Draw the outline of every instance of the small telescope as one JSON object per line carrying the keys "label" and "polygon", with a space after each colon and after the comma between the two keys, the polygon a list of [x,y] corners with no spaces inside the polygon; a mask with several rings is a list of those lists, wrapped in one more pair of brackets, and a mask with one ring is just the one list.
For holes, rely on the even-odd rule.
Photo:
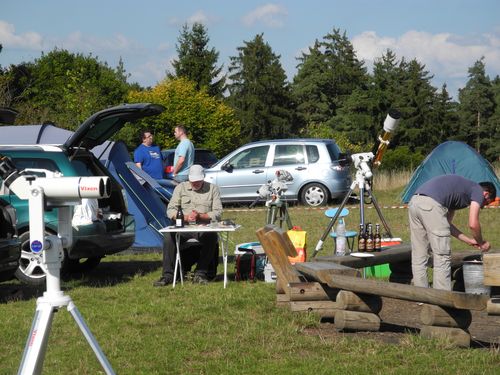
{"label": "small telescope", "polygon": [[373,165],[376,169],[380,164],[384,153],[387,149],[393,134],[400,121],[401,115],[399,111],[395,109],[390,109],[388,114],[384,122],[383,128],[384,132],[378,139],[379,140],[379,144],[373,160]]}

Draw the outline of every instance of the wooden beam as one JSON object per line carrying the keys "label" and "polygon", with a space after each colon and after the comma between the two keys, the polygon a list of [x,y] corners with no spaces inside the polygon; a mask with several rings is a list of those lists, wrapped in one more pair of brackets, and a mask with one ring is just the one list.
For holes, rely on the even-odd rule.
{"label": "wooden beam", "polygon": [[493,286],[500,286],[500,253],[493,253],[491,254],[483,254],[484,279],[484,285]]}
{"label": "wooden beam", "polygon": [[338,275],[330,275],[320,270],[317,274],[317,280],[326,284],[331,287],[360,293],[371,294],[387,297],[425,303],[461,309],[478,310],[484,310],[489,297],[485,295],[471,294],[420,287],[410,285],[379,281],[371,279],[362,279],[350,276]]}
{"label": "wooden beam", "polygon": [[411,248],[410,244],[402,244],[400,245],[392,246],[391,248],[380,252],[370,253],[374,255],[371,257],[361,258],[348,255],[344,256],[326,256],[313,258],[319,262],[328,262],[337,263],[348,267],[357,268],[361,268],[388,263],[396,263],[411,260]]}
{"label": "wooden beam", "polygon": [[300,278],[297,273],[288,260],[288,256],[289,250],[285,249],[291,244],[283,238],[288,236],[278,229],[272,228],[266,226],[256,231],[257,236],[264,250],[276,273],[278,280],[286,285],[291,282],[301,282]]}
{"label": "wooden beam", "polygon": [[358,277],[361,277],[361,272],[357,269],[348,267],[340,264],[329,262],[306,262],[302,263],[296,263],[295,268],[302,274],[309,278],[314,279],[319,271],[323,271],[323,273],[334,275],[346,275]]}
{"label": "wooden beam", "polygon": [[487,303],[487,311],[488,315],[500,315],[500,298],[491,298]]}
{"label": "wooden beam", "polygon": [[356,294],[352,292],[348,291],[342,290],[337,295],[336,301],[341,309],[345,310],[363,312],[368,312],[377,314],[381,311],[382,307],[382,301],[380,296],[363,294]]}
{"label": "wooden beam", "polygon": [[346,331],[379,331],[380,327],[380,319],[377,315],[372,313],[351,311],[344,310],[340,310],[335,314],[335,318],[334,322],[336,329]]}
{"label": "wooden beam", "polygon": [[324,318],[334,318],[339,310],[338,306],[335,302],[331,301],[289,301],[289,307],[292,312],[308,312],[315,313]]}
{"label": "wooden beam", "polygon": [[467,310],[463,310],[426,304],[423,307],[420,314],[421,320],[424,325],[435,326],[460,328],[467,329],[471,323],[472,319],[471,311]]}
{"label": "wooden beam", "polygon": [[319,301],[323,300],[330,301],[335,301],[338,293],[338,289],[333,289],[323,284],[316,282],[303,282],[299,283],[291,283],[289,284],[287,293],[291,301]]}

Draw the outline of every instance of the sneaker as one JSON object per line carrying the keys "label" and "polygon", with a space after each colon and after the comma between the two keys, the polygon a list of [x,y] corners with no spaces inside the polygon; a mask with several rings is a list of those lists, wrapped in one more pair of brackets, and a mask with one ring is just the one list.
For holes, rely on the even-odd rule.
{"label": "sneaker", "polygon": [[200,284],[207,284],[209,280],[208,280],[206,275],[198,273],[194,275],[193,279],[193,283]]}
{"label": "sneaker", "polygon": [[164,276],[163,276],[158,280],[153,283],[154,288],[155,287],[159,287],[166,286],[173,283],[173,276],[169,274],[168,274]]}

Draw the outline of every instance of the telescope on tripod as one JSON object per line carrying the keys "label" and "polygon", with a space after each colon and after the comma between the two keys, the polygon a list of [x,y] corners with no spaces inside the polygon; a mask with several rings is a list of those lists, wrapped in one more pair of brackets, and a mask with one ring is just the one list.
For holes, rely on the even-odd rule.
{"label": "telescope on tripod", "polygon": [[[42,178],[24,174],[18,170],[10,159],[0,154],[0,174],[6,186],[21,199],[26,199],[29,203],[30,248],[33,253],[42,253],[43,265],[46,270],[46,290],[43,295],[37,299],[36,311],[23,354],[18,374],[41,374],[54,314],[64,305],[73,317],[95,354],[106,374],[115,374],[111,366],[72,300],[69,296],[65,295],[60,286],[60,271],[64,248],[72,246],[72,206],[80,204],[82,198],[96,199],[109,197],[111,189],[108,177],[64,177]],[[45,230],[44,215],[46,207],[58,207],[58,235],[46,235]]]}
{"label": "telescope on tripod", "polygon": [[256,200],[249,205],[250,209],[262,199],[266,200],[265,206],[267,207],[266,224],[274,224],[278,219],[279,221],[280,229],[285,221],[289,230],[293,227],[288,210],[288,205],[283,195],[287,191],[288,187],[286,183],[294,180],[292,176],[287,170],[277,170],[275,174],[276,178],[261,186],[257,192],[258,196]]}
{"label": "telescope on tripod", "polygon": [[355,178],[352,183],[349,190],[343,199],[336,213],[331,219],[325,231],[317,244],[314,252],[312,256],[314,258],[318,252],[322,250],[323,244],[335,224],[347,202],[350,198],[356,187],[359,189],[360,205],[360,225],[365,226],[364,203],[365,205],[365,194],[370,198],[385,229],[388,236],[392,237],[391,231],[386,221],[383,216],[377,201],[371,189],[371,183],[373,175],[372,167],[378,167],[381,163],[382,157],[388,146],[394,132],[399,123],[401,115],[397,110],[391,108],[384,122],[383,128],[384,132],[378,139],[379,143],[375,155],[371,152],[351,154],[351,159],[356,171]]}

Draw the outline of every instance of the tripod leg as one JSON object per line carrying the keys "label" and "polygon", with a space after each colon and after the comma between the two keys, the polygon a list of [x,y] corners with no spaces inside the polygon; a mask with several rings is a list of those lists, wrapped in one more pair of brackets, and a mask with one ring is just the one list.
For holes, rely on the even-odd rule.
{"label": "tripod leg", "polygon": [[104,370],[109,375],[116,375],[112,368],[109,362],[102,351],[97,341],[86,324],[83,318],[73,302],[70,302],[67,308],[73,317],[87,341],[91,347]]}
{"label": "tripod leg", "polygon": [[19,369],[17,374],[41,374],[51,327],[55,310],[49,303],[41,302],[37,304],[36,311],[28,337]]}
{"label": "tripod leg", "polygon": [[283,212],[284,212],[283,214],[285,218],[287,224],[288,230],[292,229],[293,228],[293,224],[292,223],[291,218],[288,211],[288,205],[285,203],[282,208]]}
{"label": "tripod leg", "polygon": [[[272,205],[270,209],[270,224],[275,224],[276,218],[276,206],[274,205]],[[281,228],[281,225],[280,226]]]}
{"label": "tripod leg", "polygon": [[382,214],[381,210],[376,199],[371,190],[372,189],[368,189],[368,193],[378,214],[379,217],[389,237],[393,237],[390,229],[385,219]]}
{"label": "tripod leg", "polygon": [[314,252],[312,256],[313,259],[322,248],[325,240],[332,229],[341,212],[351,195],[355,186],[354,182],[350,188],[350,189],[345,196],[333,218],[330,221],[330,222],[327,227],[317,244]]}

